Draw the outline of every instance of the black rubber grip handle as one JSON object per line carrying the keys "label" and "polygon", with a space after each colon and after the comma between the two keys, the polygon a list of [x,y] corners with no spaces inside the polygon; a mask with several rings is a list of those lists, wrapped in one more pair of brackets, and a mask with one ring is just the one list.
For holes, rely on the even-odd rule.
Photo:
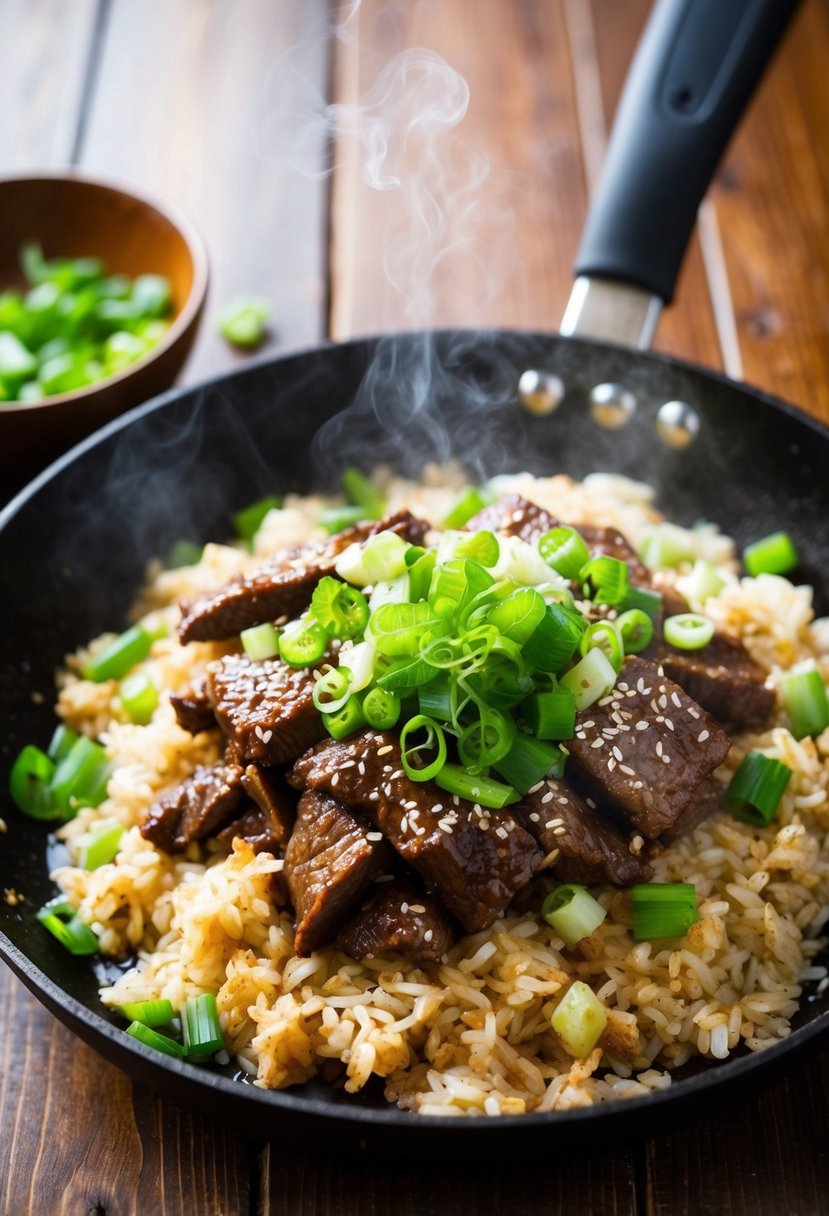
{"label": "black rubber grip handle", "polygon": [[722,153],[799,0],[657,0],[637,50],[618,109],[598,191],[591,205],[575,268],[578,275],[622,281],[670,301],[699,205]]}

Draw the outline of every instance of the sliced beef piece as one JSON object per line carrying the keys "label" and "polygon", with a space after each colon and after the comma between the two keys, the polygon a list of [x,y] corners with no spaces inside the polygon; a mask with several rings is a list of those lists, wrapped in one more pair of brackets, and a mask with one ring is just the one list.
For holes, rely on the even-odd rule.
{"label": "sliced beef piece", "polygon": [[674,827],[677,820],[690,803],[702,781],[722,762],[730,747],[729,738],[713,718],[686,695],[681,688],[650,663],[632,655],[625,662],[613,692],[588,709],[577,714],[575,736],[567,745],[576,764],[641,834],[651,839]]}
{"label": "sliced beef piece", "polygon": [[506,494],[495,503],[476,514],[466,525],[466,529],[470,531],[489,530],[516,537],[531,544],[552,528],[561,524],[558,520],[542,508],[518,494]]}
{"label": "sliced beef piece", "polygon": [[651,572],[644,566],[635,550],[620,531],[614,528],[577,523],[572,525],[582,536],[586,543],[592,557],[607,555],[626,562],[629,568],[631,582],[637,585],[651,587]]}
{"label": "sliced beef piece", "polygon": [[322,793],[307,791],[299,800],[295,827],[285,852],[284,873],[296,915],[295,949],[299,956],[307,955],[331,942],[345,914],[362,895],[373,880],[391,861],[391,851],[379,832],[359,816],[349,811],[338,799]]}
{"label": "sliced beef piece", "polygon": [[290,839],[296,817],[296,796],[279,773],[267,770],[256,764],[249,764],[245,769],[241,779],[243,787],[255,805],[262,813],[270,831],[279,846],[284,848]]}
{"label": "sliced beef piece", "polygon": [[450,922],[444,910],[438,903],[409,883],[395,881],[378,885],[364,901],[359,911],[338,933],[335,941],[336,947],[355,959],[378,956],[393,951],[400,951],[410,959],[428,961],[441,959],[453,945],[454,936]]}
{"label": "sliced beef piece", "polygon": [[216,727],[217,725],[213,708],[207,693],[206,679],[199,679],[189,688],[180,693],[170,693],[170,701],[179,725],[193,735]]}
{"label": "sliced beef piece", "polygon": [[645,653],[645,657],[660,664],[667,675],[684,689],[688,695],[721,722],[737,729],[751,729],[764,726],[773,710],[775,698],[774,690],[766,684],[766,673],[750,656],[740,640],[724,633],[716,633],[708,646],[692,651],[679,650],[670,646],[662,639],[655,640]]}
{"label": "sliced beef piece", "polygon": [[182,617],[178,628],[181,642],[218,640],[233,636],[252,626],[300,613],[309,603],[315,587],[322,577],[333,573],[337,558],[352,543],[363,541],[381,531],[394,531],[413,543],[421,544],[429,525],[404,510],[379,521],[360,523],[320,543],[310,544],[284,551],[256,571],[238,576],[224,587],[181,605]]}
{"label": "sliced beef piece", "polygon": [[565,783],[554,779],[548,779],[542,788],[527,796],[521,803],[522,820],[548,856],[555,849],[559,853],[551,867],[557,878],[570,882],[587,883],[609,883],[621,887],[649,881],[653,872],[645,857],[632,853],[629,841],[617,827],[601,815],[598,810]]}
{"label": "sliced beef piece", "polygon": [[544,856],[533,839],[507,811],[488,810],[444,792],[432,782],[412,782],[402,770],[399,740],[390,733],[365,731],[341,741],[326,740],[297,761],[287,778],[294,787],[325,790],[370,819],[399,853],[423,878],[428,888],[469,933],[487,928],[537,870]]}
{"label": "sliced beef piece", "polygon": [[281,842],[267,814],[258,806],[248,804],[247,808],[241,816],[231,822],[218,833],[216,838],[230,849],[235,838],[240,837],[248,842],[256,853],[266,851],[278,855],[281,851]]}
{"label": "sliced beef piece", "polygon": [[189,842],[213,834],[238,812],[244,798],[241,780],[243,771],[238,766],[218,764],[212,767],[200,766],[174,790],[164,796],[151,807],[141,826],[142,836],[170,852],[183,850]]}
{"label": "sliced beef piece", "polygon": [[313,706],[314,678],[311,669],[290,667],[278,659],[255,661],[241,655],[232,655],[212,664],[208,673],[208,694],[216,716],[227,736],[235,756],[244,764],[253,761],[277,766],[294,759],[326,734],[320,713]]}
{"label": "sliced beef piece", "polygon": [[722,803],[723,787],[713,778],[708,778],[697,789],[692,800],[676,821],[673,827],[659,837],[662,843],[669,844],[693,831],[700,824],[719,809]]}

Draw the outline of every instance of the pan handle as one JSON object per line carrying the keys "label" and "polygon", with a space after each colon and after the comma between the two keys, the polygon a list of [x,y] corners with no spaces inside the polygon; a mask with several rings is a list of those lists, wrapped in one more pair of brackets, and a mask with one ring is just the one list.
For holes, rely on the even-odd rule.
{"label": "pan handle", "polygon": [[[575,269],[579,278],[561,331],[588,334],[592,309],[584,307],[593,280],[610,290],[610,305],[597,313],[613,314],[614,284],[626,284],[646,332],[591,333],[641,346],[648,345],[662,304],[670,302],[699,205],[730,136],[798,4],[798,0],[657,0],[635,55],[619,106],[598,191],[592,202]],[[636,319],[630,317],[616,329],[636,329]]]}

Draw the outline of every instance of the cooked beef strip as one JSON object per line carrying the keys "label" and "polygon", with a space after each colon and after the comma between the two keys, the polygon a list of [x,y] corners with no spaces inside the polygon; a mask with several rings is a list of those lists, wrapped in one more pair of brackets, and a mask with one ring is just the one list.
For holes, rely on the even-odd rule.
{"label": "cooked beef strip", "polygon": [[290,667],[278,659],[255,661],[243,655],[230,655],[211,665],[208,671],[208,693],[217,718],[240,762],[256,761],[269,765],[279,765],[294,759],[326,734],[320,713],[313,706],[314,677],[311,669]]}
{"label": "cooked beef strip", "polygon": [[336,798],[323,793],[307,791],[299,799],[296,823],[285,853],[283,872],[296,914],[295,948],[298,955],[305,956],[331,942],[345,914],[362,895],[376,876],[389,866],[393,857],[388,843],[360,816],[352,813]]}
{"label": "cooked beef strip", "polygon": [[278,845],[284,848],[290,839],[296,817],[296,796],[279,773],[267,770],[256,764],[248,764],[241,778],[243,788],[263,815]]}
{"label": "cooked beef strip", "polygon": [[516,537],[528,543],[532,544],[553,527],[559,526],[560,522],[544,509],[518,494],[505,494],[495,503],[485,508],[470,519],[465,526],[466,530],[473,531],[489,530]]}
{"label": "cooked beef strip", "polygon": [[409,959],[427,961],[441,959],[452,946],[454,938],[452,928],[444,910],[437,902],[421,892],[412,884],[403,880],[378,884],[366,898],[356,915],[340,929],[335,940],[336,947],[355,959],[382,955],[394,950],[402,951]]}
{"label": "cooked beef strip", "polygon": [[148,811],[140,830],[144,837],[170,852],[183,850],[189,842],[213,834],[237,813],[243,801],[242,772],[240,766],[219,764],[212,767],[200,766],[176,788],[160,798]]}
{"label": "cooked beef strip", "polygon": [[378,521],[360,523],[320,543],[312,543],[284,551],[254,572],[240,575],[221,588],[181,605],[182,617],[179,626],[180,642],[218,640],[233,636],[250,627],[285,616],[294,617],[307,606],[317,584],[323,576],[333,574],[337,558],[350,544],[363,541],[381,531],[394,531],[413,543],[420,545],[430,526],[404,510]]}
{"label": "cooked beef strip", "polygon": [[715,778],[707,778],[698,788],[689,804],[676,821],[673,827],[660,836],[660,841],[664,844],[670,844],[693,831],[701,823],[720,808],[724,791],[722,786]]}
{"label": "cooked beef strip", "polygon": [[764,726],[773,710],[775,698],[774,690],[766,684],[766,673],[750,656],[739,639],[723,633],[716,633],[708,645],[693,651],[675,649],[658,636],[644,653],[644,657],[661,665],[667,675],[683,688],[687,694],[722,723],[737,729],[750,729]]}
{"label": "cooked beef strip", "polygon": [[561,881],[584,883],[609,883],[622,887],[649,881],[653,872],[645,857],[631,853],[630,844],[621,831],[604,817],[584,798],[564,782],[549,778],[541,788],[526,796],[515,812],[548,855],[558,849],[559,855],[550,867]]}
{"label": "cooked beef strip", "polygon": [[391,733],[364,731],[341,741],[326,740],[298,760],[288,774],[288,781],[297,788],[313,788],[329,792],[370,819],[408,863],[421,874],[428,888],[469,933],[487,928],[535,872],[544,857],[535,842],[508,811],[482,809],[463,799],[457,801],[432,782],[412,782],[402,770],[399,740]]}
{"label": "cooked beef strip", "polygon": [[258,806],[249,803],[247,808],[240,817],[227,824],[215,837],[230,849],[235,838],[240,837],[248,842],[256,853],[266,851],[277,855],[281,854],[281,842],[267,813]]}
{"label": "cooked beef strip", "polygon": [[615,528],[576,523],[572,525],[582,536],[586,543],[592,557],[607,555],[628,563],[631,583],[641,586],[650,587],[652,582],[650,571],[644,566],[635,550],[623,535]]}
{"label": "cooked beef strip", "polygon": [[700,784],[722,762],[730,747],[729,739],[716,721],[655,666],[636,656],[627,657],[612,693],[576,716],[576,735],[567,745],[574,761],[620,809],[629,822],[646,837],[653,838],[672,828],[693,797]]}
{"label": "cooked beef strip", "polygon": [[214,711],[207,694],[206,680],[202,678],[193,683],[191,687],[180,693],[170,693],[170,701],[179,725],[193,735],[217,727]]}

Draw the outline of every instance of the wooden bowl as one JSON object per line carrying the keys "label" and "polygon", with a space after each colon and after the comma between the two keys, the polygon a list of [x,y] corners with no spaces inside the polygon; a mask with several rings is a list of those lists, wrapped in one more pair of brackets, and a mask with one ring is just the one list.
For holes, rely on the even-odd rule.
{"label": "wooden bowl", "polygon": [[189,223],[172,210],[108,183],[71,174],[0,179],[0,290],[24,286],[18,260],[21,246],[33,240],[41,245],[46,259],[63,256],[95,256],[102,260],[106,274],[158,273],[171,282],[173,305],[170,328],[162,340],[142,359],[95,385],[30,403],[3,403],[0,407],[0,470],[7,481],[19,482],[104,423],[172,385],[192,347],[207,293],[208,265],[203,241]]}

